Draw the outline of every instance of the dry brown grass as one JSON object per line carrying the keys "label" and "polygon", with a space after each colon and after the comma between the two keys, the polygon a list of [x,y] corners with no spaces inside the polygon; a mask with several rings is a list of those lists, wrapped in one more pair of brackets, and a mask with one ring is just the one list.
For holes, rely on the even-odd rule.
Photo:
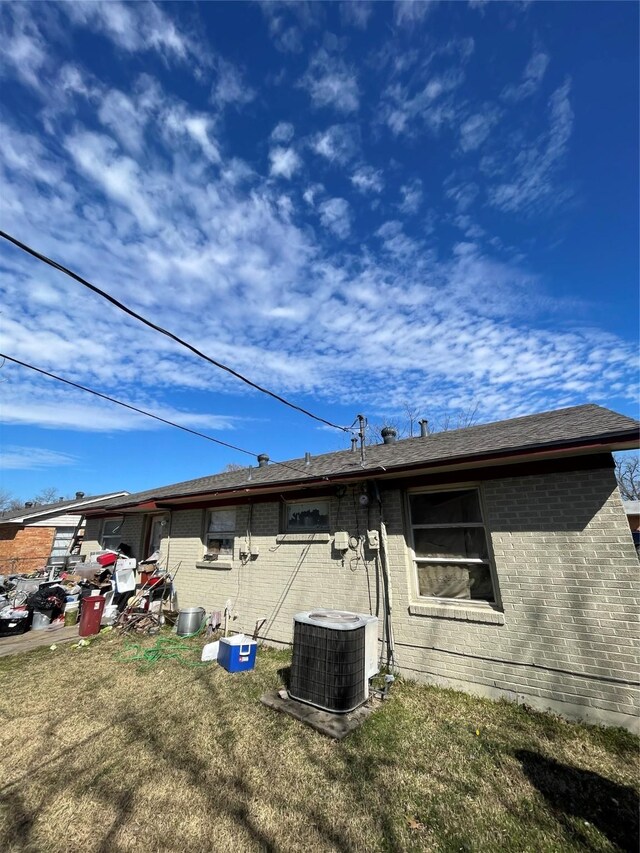
{"label": "dry brown grass", "polygon": [[111,634],[84,650],[63,647],[0,660],[0,850],[97,853],[139,851],[306,851],[637,850],[638,740],[623,732],[581,726],[505,704],[496,704],[459,694],[399,681],[389,701],[349,738],[338,744],[261,705],[259,695],[280,683],[288,655],[261,649],[256,672],[231,675],[214,665],[189,669],[167,661],[148,671],[114,660],[123,642]]}

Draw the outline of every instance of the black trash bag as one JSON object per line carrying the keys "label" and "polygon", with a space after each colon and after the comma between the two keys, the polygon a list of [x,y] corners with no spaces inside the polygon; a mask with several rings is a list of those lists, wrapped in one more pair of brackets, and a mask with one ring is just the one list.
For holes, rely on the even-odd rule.
{"label": "black trash bag", "polygon": [[27,606],[29,610],[40,612],[48,612],[53,611],[52,618],[54,618],[65,610],[67,592],[63,587],[54,585],[55,586],[41,586],[27,598]]}

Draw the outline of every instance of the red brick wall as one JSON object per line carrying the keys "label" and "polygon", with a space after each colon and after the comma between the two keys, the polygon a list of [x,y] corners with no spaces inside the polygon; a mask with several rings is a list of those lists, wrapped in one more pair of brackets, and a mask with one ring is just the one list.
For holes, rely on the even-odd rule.
{"label": "red brick wall", "polygon": [[2,524],[0,528],[0,574],[7,574],[19,572],[31,572],[44,566],[50,554],[55,534],[55,527],[24,527],[20,525]]}

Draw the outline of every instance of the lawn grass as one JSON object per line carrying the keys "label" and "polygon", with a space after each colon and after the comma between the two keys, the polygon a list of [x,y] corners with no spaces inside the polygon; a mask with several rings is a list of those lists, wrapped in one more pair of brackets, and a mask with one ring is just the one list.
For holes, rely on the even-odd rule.
{"label": "lawn grass", "polygon": [[[255,672],[230,675],[214,664],[188,668],[170,660],[149,668],[116,661],[124,640],[109,633],[85,649],[66,646],[0,659],[0,850],[99,853],[118,851],[319,851],[571,851],[638,850],[638,740],[624,731],[582,726],[518,707],[398,680],[385,704],[345,741],[335,742],[259,703],[261,694],[282,684],[289,654],[261,649]],[[192,640],[195,660],[202,641]]]}

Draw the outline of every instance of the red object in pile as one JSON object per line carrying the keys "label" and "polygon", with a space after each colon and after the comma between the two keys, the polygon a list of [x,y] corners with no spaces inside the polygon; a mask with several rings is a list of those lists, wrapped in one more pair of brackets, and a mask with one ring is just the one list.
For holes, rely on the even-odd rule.
{"label": "red object in pile", "polygon": [[105,604],[106,598],[98,595],[85,597],[82,601],[79,635],[83,637],[95,635],[99,633],[101,620]]}
{"label": "red object in pile", "polygon": [[141,583],[145,586],[152,587],[165,580],[165,577],[162,575],[154,575],[153,573],[141,571],[140,575],[140,579]]}
{"label": "red object in pile", "polygon": [[96,556],[96,560],[100,566],[104,567],[108,567],[116,563],[118,556],[116,553],[107,553]]}

